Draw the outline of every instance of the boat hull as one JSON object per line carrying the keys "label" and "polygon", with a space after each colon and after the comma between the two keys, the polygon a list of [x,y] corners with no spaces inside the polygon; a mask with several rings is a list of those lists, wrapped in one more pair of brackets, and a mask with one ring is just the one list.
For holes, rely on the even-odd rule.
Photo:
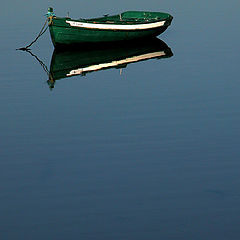
{"label": "boat hull", "polygon": [[166,19],[162,19],[158,21],[152,22],[148,22],[141,24],[104,24],[88,23],[78,20],[73,20],[69,18],[53,18],[49,27],[51,38],[53,43],[55,47],[62,45],[69,45],[83,43],[97,43],[122,41],[133,40],[140,38],[153,37],[157,36],[166,30],[171,23],[172,19],[171,15]]}
{"label": "boat hull", "polygon": [[52,41],[55,47],[56,46],[73,44],[86,43],[90,43],[109,42],[122,41],[133,40],[138,38],[155,37],[159,35],[167,29],[167,27],[159,27],[158,29],[150,30],[132,31],[130,32],[126,30],[124,31],[114,31],[114,33],[110,30],[95,30],[81,29],[69,28],[65,29],[61,27],[55,26],[51,26],[50,29],[50,33]]}

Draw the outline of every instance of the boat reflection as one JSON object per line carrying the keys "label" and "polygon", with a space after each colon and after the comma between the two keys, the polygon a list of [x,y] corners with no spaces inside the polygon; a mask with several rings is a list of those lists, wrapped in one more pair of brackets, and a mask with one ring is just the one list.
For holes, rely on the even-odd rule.
{"label": "boat reflection", "polygon": [[95,71],[103,70],[111,68],[125,68],[128,64],[155,58],[158,59],[163,58],[167,58],[173,56],[171,49],[161,39],[156,38],[143,41],[133,42],[127,42],[119,44],[109,45],[86,45],[80,48],[74,49],[55,49],[52,56],[50,68],[48,84],[50,88],[54,87],[56,80],[58,80],[78,75],[85,75],[88,73]]}

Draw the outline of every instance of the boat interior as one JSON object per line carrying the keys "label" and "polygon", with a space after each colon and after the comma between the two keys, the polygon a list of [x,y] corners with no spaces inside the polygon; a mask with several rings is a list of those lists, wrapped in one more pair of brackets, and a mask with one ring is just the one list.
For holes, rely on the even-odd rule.
{"label": "boat interior", "polygon": [[85,22],[94,23],[105,23],[124,24],[128,23],[130,24],[139,23],[154,22],[164,20],[172,16],[166,13],[154,12],[133,11],[128,11],[117,15],[107,16],[109,15],[104,15],[104,17],[87,19],[81,19],[79,20],[84,20]]}

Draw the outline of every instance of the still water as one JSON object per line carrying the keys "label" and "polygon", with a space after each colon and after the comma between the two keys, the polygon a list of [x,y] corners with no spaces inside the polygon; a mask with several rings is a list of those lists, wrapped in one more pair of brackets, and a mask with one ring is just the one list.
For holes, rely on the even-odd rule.
{"label": "still water", "polygon": [[[70,0],[35,3],[4,3],[1,14],[0,97],[0,239],[36,239],[92,239],[116,240],[129,239],[221,239],[234,240],[240,239],[239,223],[240,219],[240,106],[239,52],[240,48],[239,15],[240,3],[236,1],[202,1],[198,3],[187,1],[149,1],[145,3],[124,0],[118,3],[107,0],[96,3],[92,1],[84,2]],[[93,51],[59,53],[54,50],[47,32],[32,48],[32,52],[50,71],[59,70],[56,81],[49,81],[49,77],[34,56],[14,49],[27,45],[36,36],[44,21],[44,14],[50,5],[54,7],[56,14],[62,16],[69,12],[71,17],[89,17],[129,10],[144,10],[169,12],[174,18],[172,25],[160,38],[163,42],[156,47],[168,56],[131,63],[118,69],[110,68],[62,78],[65,70],[62,66],[70,65],[67,71],[79,69],[72,59],[94,59],[100,55]],[[105,51],[105,58],[124,53],[124,49],[113,53]],[[133,48],[126,46],[127,52],[131,52]]]}

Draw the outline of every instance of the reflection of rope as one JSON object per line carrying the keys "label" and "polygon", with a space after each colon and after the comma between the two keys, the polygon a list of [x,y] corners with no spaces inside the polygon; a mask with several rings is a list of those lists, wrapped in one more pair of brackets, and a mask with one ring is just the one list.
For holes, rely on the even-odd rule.
{"label": "reflection of rope", "polygon": [[42,61],[34,54],[28,49],[24,50],[27,52],[37,60],[42,67],[45,72],[49,75],[50,73],[50,71],[49,71],[47,66],[42,62],[44,61]]}
{"label": "reflection of rope", "polygon": [[37,60],[42,67],[45,72],[47,73],[48,77],[49,78],[47,82],[49,86],[49,87],[51,91],[53,87],[54,89],[54,85],[55,81],[53,77],[51,72],[48,69],[48,68],[45,63],[41,60],[34,54],[28,49],[25,49],[27,50],[23,50],[27,52],[33,57]]}
{"label": "reflection of rope", "polygon": [[[18,50],[28,51],[29,50],[29,46],[30,48],[38,39],[40,37],[45,33],[47,29],[46,25],[48,21],[48,18],[47,18],[42,28],[37,36],[30,44],[25,47],[17,49]],[[49,26],[52,22],[52,17],[50,17]]]}

